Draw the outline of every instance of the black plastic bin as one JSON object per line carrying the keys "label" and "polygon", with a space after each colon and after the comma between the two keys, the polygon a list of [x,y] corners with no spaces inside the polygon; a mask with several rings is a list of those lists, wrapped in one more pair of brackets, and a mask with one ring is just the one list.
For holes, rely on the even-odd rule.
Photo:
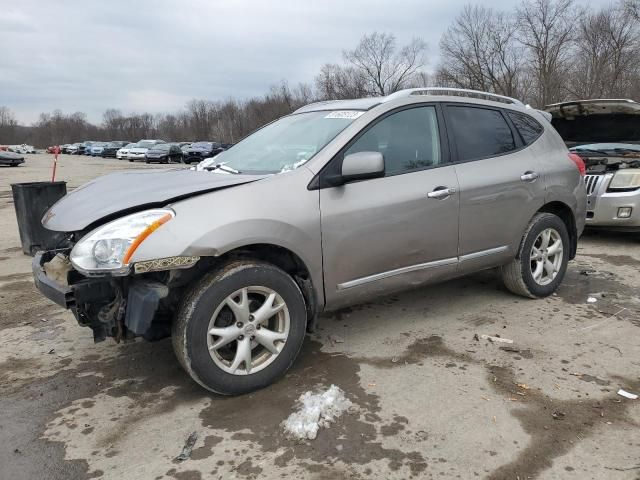
{"label": "black plastic bin", "polygon": [[62,181],[55,182],[35,182],[11,184],[22,249],[25,254],[33,256],[38,250],[49,250],[57,248],[64,242],[65,236],[63,232],[55,232],[45,229],[40,222],[47,210],[61,198],[66,195],[66,182]]}

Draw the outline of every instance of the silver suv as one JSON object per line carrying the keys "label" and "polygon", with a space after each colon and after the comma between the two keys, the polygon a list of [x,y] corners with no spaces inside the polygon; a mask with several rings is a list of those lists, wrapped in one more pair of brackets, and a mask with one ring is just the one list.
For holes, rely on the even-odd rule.
{"label": "silver suv", "polygon": [[295,359],[318,314],[401,290],[491,268],[498,268],[509,291],[531,298],[544,297],[557,290],[585,224],[584,166],[579,157],[571,155],[545,115],[513,99],[479,92],[444,89],[411,89],[380,98],[314,103],[268,125],[196,169],[126,171],[103,176],[61,199],[43,218],[45,228],[68,233],[69,245],[59,250],[38,253],[33,264],[36,283],[44,295],[72,311],[80,324],[92,328],[96,342],[110,336],[118,340],[140,336],[152,340],[171,335],[177,357],[190,376],[208,390],[223,394],[240,394],[266,386],[285,373]]}

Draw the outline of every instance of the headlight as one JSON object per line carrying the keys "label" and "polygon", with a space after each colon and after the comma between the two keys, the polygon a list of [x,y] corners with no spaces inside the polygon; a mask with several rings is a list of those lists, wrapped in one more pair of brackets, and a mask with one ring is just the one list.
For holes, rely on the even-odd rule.
{"label": "headlight", "polygon": [[617,171],[614,176],[609,186],[609,190],[628,190],[638,188],[640,188],[640,169],[623,169]]}
{"label": "headlight", "polygon": [[126,275],[129,271],[129,262],[134,252],[143,241],[156,230],[176,215],[171,209],[154,209],[132,214],[106,224],[94,230],[81,239],[73,248],[70,257],[73,266],[79,271],[86,274],[109,273],[116,275]]}

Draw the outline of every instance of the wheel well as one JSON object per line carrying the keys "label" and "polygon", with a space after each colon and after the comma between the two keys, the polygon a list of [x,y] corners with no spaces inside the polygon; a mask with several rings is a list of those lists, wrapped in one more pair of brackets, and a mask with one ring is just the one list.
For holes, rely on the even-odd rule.
{"label": "wheel well", "polygon": [[286,248],[270,244],[255,244],[237,248],[226,253],[217,259],[216,263],[230,259],[248,259],[261,260],[273,264],[290,275],[298,285],[302,292],[304,297],[307,311],[307,327],[308,331],[312,332],[315,326],[315,322],[318,311],[318,306],[317,297],[308,268],[299,256]]}
{"label": "wheel well", "polygon": [[570,259],[574,259],[577,252],[577,245],[578,237],[574,214],[569,206],[559,201],[555,201],[544,205],[544,206],[537,211],[540,212],[550,213],[559,217],[566,225],[569,235],[571,244],[570,247]]}

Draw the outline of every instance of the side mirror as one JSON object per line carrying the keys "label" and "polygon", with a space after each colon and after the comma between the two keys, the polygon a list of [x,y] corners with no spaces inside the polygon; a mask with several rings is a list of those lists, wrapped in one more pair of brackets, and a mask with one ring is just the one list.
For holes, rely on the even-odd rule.
{"label": "side mirror", "polygon": [[359,180],[383,177],[385,170],[383,153],[367,151],[368,152],[360,152],[351,154],[344,157],[342,165],[341,178],[343,183]]}

